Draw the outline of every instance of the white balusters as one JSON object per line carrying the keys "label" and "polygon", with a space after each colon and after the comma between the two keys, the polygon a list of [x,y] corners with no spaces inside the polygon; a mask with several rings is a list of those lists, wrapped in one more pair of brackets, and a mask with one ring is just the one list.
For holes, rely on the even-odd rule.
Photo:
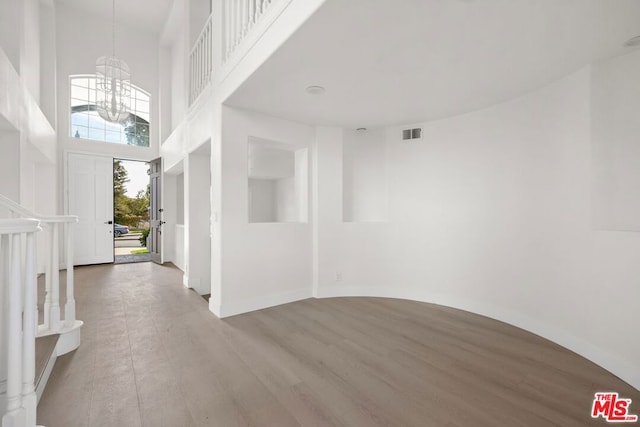
{"label": "white balusters", "polygon": [[0,362],[6,364],[0,371],[4,378],[0,378],[6,384],[3,402],[5,407],[0,409],[2,413],[2,427],[34,427],[36,422],[36,399],[34,387],[35,367],[35,294],[36,290],[35,233],[40,230],[39,221],[30,219],[0,220],[0,291],[4,305],[7,309],[0,323],[1,353]]}
{"label": "white balusters", "polygon": [[212,69],[212,17],[210,16],[200,34],[190,54],[189,61],[190,69],[189,74],[190,78],[189,103],[191,105],[195,101],[205,88],[210,81]]}
{"label": "white balusters", "polygon": [[[45,274],[45,298],[43,312],[44,323],[38,326],[38,335],[42,336],[60,332],[77,326],[74,292],[73,245],[73,235],[74,223],[78,221],[76,216],[57,216],[55,217],[42,217],[41,222],[47,231],[49,248]],[[60,303],[60,283],[59,279],[60,261],[60,241],[64,241],[66,268],[66,299],[64,307],[64,319],[62,321]],[[62,239],[60,238],[61,230],[64,234]]]}
{"label": "white balusters", "polygon": [[222,62],[225,63],[230,57],[255,24],[257,24],[273,2],[272,0],[224,0],[222,9],[224,30],[221,34],[224,34]]}

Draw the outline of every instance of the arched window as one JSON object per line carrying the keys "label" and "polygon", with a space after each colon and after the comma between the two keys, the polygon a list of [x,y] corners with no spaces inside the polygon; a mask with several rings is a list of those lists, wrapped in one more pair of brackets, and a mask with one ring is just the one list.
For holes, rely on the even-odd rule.
{"label": "arched window", "polygon": [[78,138],[114,143],[148,147],[149,143],[150,99],[150,95],[145,91],[131,84],[131,114],[123,124],[107,122],[98,115],[96,104],[96,76],[78,75],[80,76],[70,76],[70,136]]}

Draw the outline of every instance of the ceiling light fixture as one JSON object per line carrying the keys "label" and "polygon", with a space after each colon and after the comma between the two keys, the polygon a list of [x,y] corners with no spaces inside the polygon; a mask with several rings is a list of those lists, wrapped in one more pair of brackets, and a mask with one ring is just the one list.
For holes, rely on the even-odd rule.
{"label": "ceiling light fixture", "polygon": [[112,0],[112,56],[103,56],[97,59],[96,64],[96,85],[97,95],[96,101],[98,115],[108,122],[121,123],[128,119],[130,112],[130,100],[131,94],[130,71],[129,66],[123,61],[117,58],[115,54],[115,0]]}
{"label": "ceiling light fixture", "polygon": [[317,95],[325,94],[326,90],[324,87],[315,85],[313,86],[309,86],[305,89],[308,94]]}
{"label": "ceiling light fixture", "polygon": [[625,47],[633,47],[640,46],[640,35],[638,36],[636,36],[626,41],[624,44]]}

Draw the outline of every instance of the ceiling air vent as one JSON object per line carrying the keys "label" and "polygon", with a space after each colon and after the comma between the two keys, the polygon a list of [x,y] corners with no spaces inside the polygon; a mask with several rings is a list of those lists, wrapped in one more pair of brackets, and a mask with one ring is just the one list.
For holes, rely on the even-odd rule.
{"label": "ceiling air vent", "polygon": [[422,140],[422,128],[411,128],[407,129],[403,129],[402,132],[402,141],[405,142],[409,141]]}

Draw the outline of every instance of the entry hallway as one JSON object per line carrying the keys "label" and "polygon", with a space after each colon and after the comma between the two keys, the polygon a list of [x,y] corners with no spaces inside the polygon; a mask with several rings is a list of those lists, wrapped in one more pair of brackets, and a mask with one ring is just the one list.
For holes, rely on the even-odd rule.
{"label": "entry hallway", "polygon": [[594,364],[554,344],[506,324],[461,311],[423,303],[375,298],[311,299],[221,320],[208,311],[206,300],[181,286],[182,272],[173,267],[144,263],[82,267],[76,269],[76,298],[79,318],[85,322],[80,349],[58,359],[38,409],[38,423],[50,427],[97,426],[124,427],[143,426],[380,426],[567,426],[608,425],[604,420],[589,417],[595,391],[618,391],[622,397],[633,398],[632,413],[640,413],[640,393]]}

